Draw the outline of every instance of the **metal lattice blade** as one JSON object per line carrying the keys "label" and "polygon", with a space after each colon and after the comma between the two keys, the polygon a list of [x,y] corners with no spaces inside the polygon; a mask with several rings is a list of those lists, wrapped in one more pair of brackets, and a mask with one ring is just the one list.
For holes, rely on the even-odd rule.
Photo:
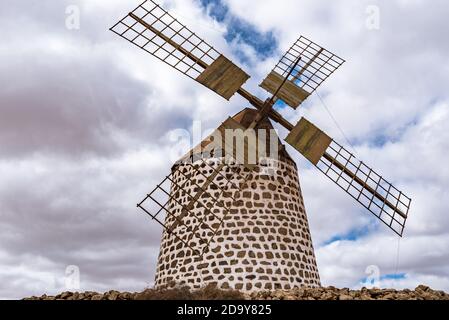
{"label": "metal lattice blade", "polygon": [[362,162],[358,160],[348,151],[303,117],[285,140],[301,153],[323,173],[371,212],[391,229],[400,236],[402,236],[410,207],[411,199],[405,195],[390,183]]}
{"label": "metal lattice blade", "polygon": [[[295,109],[299,107],[321,84],[345,62],[344,60],[313,42],[305,37],[301,36],[282,58],[265,80],[259,85],[272,94],[276,94],[276,97],[284,101],[288,105]],[[300,61],[289,76],[292,67],[300,57]],[[281,90],[277,90],[287,76],[288,78]]]}
{"label": "metal lattice blade", "polygon": [[[201,256],[208,251],[210,244],[230,212],[231,208],[238,200],[234,198],[234,193],[240,191],[240,186],[246,182],[252,173],[251,169],[219,158],[207,159],[200,157],[194,161],[185,163],[178,163],[172,173],[168,176],[138,204],[139,208],[149,215],[152,219],[162,226],[167,233],[180,241],[196,255]],[[213,173],[206,175],[201,172],[205,169]],[[197,180],[202,180],[201,184]]]}
{"label": "metal lattice blade", "polygon": [[184,74],[202,84],[228,100],[234,95],[250,77],[237,66],[196,35],[188,28],[182,24],[160,6],[151,0],[147,0],[114,25],[110,30]]}

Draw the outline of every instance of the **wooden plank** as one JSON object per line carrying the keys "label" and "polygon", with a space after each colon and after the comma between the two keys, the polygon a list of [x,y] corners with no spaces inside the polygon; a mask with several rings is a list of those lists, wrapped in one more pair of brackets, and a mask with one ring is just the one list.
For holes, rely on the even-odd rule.
{"label": "wooden plank", "polygon": [[[292,81],[288,80],[278,92],[277,97],[283,100],[287,104],[296,110],[302,102],[307,99],[310,94],[306,91],[298,86]],[[284,79],[278,72],[272,71],[264,80],[259,86],[273,94],[275,94],[283,83]]]}
{"label": "wooden plank", "polygon": [[324,154],[331,143],[332,139],[322,131],[310,122],[304,118],[302,118],[292,131],[291,131],[286,140],[290,145],[296,149],[308,159],[309,161],[315,165],[317,165],[319,161]]}
{"label": "wooden plank", "polygon": [[228,100],[241,88],[241,86],[251,77],[242,70],[231,61],[221,54],[220,56],[198,76],[196,80],[217,93]]}

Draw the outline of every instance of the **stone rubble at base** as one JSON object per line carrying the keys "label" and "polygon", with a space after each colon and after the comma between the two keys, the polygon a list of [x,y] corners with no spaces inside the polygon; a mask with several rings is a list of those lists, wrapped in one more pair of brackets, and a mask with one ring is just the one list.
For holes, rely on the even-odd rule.
{"label": "stone rubble at base", "polygon": [[[280,290],[255,292],[248,294],[242,294],[242,297],[247,300],[449,300],[449,294],[442,291],[433,290],[427,286],[421,285],[413,290],[405,289],[406,290],[383,289],[371,289],[363,288],[359,290],[351,290],[347,288],[339,289],[334,287],[320,288],[302,288],[290,290]],[[70,292],[65,292],[55,296],[50,296],[44,295],[40,297],[34,297],[26,298],[23,300],[145,300],[149,295],[156,301],[158,292],[157,290],[148,289],[140,293],[120,292],[112,290],[103,294],[95,292],[74,293]]]}

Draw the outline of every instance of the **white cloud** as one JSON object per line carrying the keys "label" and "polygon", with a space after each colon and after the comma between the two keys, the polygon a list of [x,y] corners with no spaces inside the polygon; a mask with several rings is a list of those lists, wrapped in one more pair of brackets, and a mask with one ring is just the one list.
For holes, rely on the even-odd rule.
{"label": "white cloud", "polygon": [[[40,1],[37,9],[19,1],[0,12],[5,37],[0,47],[0,112],[0,230],[0,278],[3,284],[0,297],[18,297],[60,290],[64,273],[65,266],[80,265],[83,290],[139,289],[152,284],[161,230],[135,208],[135,204],[169,171],[171,164],[166,160],[175,144],[167,144],[167,133],[177,129],[191,129],[192,120],[200,120],[204,131],[215,126],[248,104],[237,96],[229,103],[115,36],[108,28],[133,7],[132,3],[115,0],[75,1],[81,10],[81,30],[72,32],[65,28],[65,7],[70,1]],[[302,33],[349,61],[320,90],[335,117],[355,147],[358,156],[414,199],[404,239],[400,243],[398,273],[406,273],[405,279],[383,279],[382,286],[409,287],[422,283],[449,291],[448,258],[449,237],[447,213],[449,172],[445,164],[449,135],[446,125],[449,119],[447,44],[440,37],[447,32],[446,19],[449,9],[445,1],[436,0],[431,7],[423,1],[374,1],[381,9],[381,27],[378,32],[365,29],[365,7],[373,1],[284,1],[227,0],[230,10],[264,31],[274,30],[279,40],[280,54]],[[378,265],[383,276],[396,272],[397,240],[387,228],[374,222],[372,217],[298,156],[302,185],[323,284],[353,287],[359,285],[368,265]],[[236,43],[227,44],[224,37],[227,27],[206,16],[197,1],[166,0],[165,5],[208,42],[235,61],[234,51]],[[304,114],[343,144],[345,140],[314,95],[299,112],[283,111],[292,123]],[[246,86],[259,94],[258,84],[280,57],[274,57],[258,62],[252,48],[244,47],[251,63],[243,66],[253,77]],[[371,234],[354,241],[327,242],[333,238],[367,227]],[[374,143],[381,136],[384,144]]]}

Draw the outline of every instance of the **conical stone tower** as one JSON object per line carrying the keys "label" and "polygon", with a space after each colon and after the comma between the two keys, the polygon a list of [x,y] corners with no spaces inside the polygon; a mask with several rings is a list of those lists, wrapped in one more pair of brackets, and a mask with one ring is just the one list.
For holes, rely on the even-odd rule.
{"label": "conical stone tower", "polygon": [[[155,284],[157,288],[169,286],[174,283],[187,285],[192,288],[199,288],[212,283],[223,289],[236,289],[244,291],[279,289],[288,289],[305,286],[310,287],[320,286],[320,281],[297,171],[296,165],[284,148],[280,148],[277,159],[267,159],[276,162],[275,175],[260,174],[264,168],[262,158],[254,173],[250,173],[247,181],[237,186],[229,186],[224,194],[210,186],[207,192],[225,202],[229,202],[225,196],[231,194],[238,201],[233,201],[221,225],[218,219],[198,207],[193,208],[190,214],[183,217],[183,224],[176,227],[178,234],[184,229],[191,228],[203,218],[212,226],[220,227],[210,242],[208,251],[200,258],[182,241],[168,232],[163,233],[156,274]],[[212,171],[206,165],[198,171],[193,171],[192,165],[178,164],[172,168],[172,176],[175,182],[172,186],[172,192],[179,193],[178,199],[170,201],[169,208],[175,212],[180,212],[189,202],[188,198],[175,187],[183,185],[187,177],[197,184],[192,184],[187,188],[196,189],[195,185],[204,183]],[[246,127],[256,118],[257,110],[245,109],[232,118]],[[220,207],[211,209],[216,216],[225,215],[224,209]],[[193,245],[202,241],[199,237],[190,238],[186,232],[184,239],[189,239]],[[267,119],[258,128],[273,129],[271,123]],[[167,216],[166,224],[171,225],[176,221],[172,216]],[[241,165],[240,172],[247,172],[247,168]],[[223,167],[223,175],[230,174]]]}

